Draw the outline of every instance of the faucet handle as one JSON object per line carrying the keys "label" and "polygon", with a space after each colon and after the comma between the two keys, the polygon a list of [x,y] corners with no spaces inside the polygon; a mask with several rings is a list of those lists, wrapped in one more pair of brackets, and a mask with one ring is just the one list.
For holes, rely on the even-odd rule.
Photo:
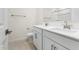
{"label": "faucet handle", "polygon": [[48,26],[48,23],[45,23],[45,26]]}

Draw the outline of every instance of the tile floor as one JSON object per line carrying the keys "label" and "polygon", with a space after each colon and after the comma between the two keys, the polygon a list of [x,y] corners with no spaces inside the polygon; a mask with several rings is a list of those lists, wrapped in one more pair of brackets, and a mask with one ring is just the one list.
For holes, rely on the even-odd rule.
{"label": "tile floor", "polygon": [[11,50],[36,50],[35,45],[34,47],[33,43],[29,43],[28,41],[24,40],[20,40],[16,41],[10,42],[8,44],[8,49]]}

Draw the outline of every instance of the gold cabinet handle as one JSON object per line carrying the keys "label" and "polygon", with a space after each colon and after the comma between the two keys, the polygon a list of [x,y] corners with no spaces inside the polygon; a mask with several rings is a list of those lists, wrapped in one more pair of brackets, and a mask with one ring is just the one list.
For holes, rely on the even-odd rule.
{"label": "gold cabinet handle", "polygon": [[53,43],[51,46],[51,50],[55,49],[54,48]]}

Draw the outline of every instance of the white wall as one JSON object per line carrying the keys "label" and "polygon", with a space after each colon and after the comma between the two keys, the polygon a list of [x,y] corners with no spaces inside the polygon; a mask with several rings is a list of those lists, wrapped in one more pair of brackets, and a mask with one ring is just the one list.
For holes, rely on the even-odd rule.
{"label": "white wall", "polygon": [[43,8],[37,8],[36,11],[36,24],[41,24],[43,21]]}
{"label": "white wall", "polygon": [[[10,30],[14,31],[9,35],[9,40],[13,40],[11,41],[15,40],[18,40],[26,38],[27,34],[28,33],[32,31],[32,27],[35,23],[36,19],[36,15],[35,12],[36,14],[36,9],[28,8],[15,8],[13,9],[8,9],[9,13],[9,19],[8,23],[9,27],[9,31]],[[11,15],[11,14],[18,15],[23,15],[27,17],[12,16]]]}
{"label": "white wall", "polygon": [[71,16],[72,16],[71,20],[72,18],[72,27],[78,29],[79,29],[79,8],[72,8],[72,12],[71,10],[72,14]]}

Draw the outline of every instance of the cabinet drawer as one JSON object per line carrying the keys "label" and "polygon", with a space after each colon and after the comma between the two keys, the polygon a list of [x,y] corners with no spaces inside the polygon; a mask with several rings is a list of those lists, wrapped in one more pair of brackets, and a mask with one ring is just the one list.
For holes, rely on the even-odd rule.
{"label": "cabinet drawer", "polygon": [[65,47],[69,48],[67,49],[75,50],[79,50],[79,42],[77,41],[74,40],[76,39],[72,40],[72,39],[58,34],[51,32],[49,32],[45,30],[43,34],[43,36],[45,36],[51,39],[52,40],[53,40],[62,45]]}

